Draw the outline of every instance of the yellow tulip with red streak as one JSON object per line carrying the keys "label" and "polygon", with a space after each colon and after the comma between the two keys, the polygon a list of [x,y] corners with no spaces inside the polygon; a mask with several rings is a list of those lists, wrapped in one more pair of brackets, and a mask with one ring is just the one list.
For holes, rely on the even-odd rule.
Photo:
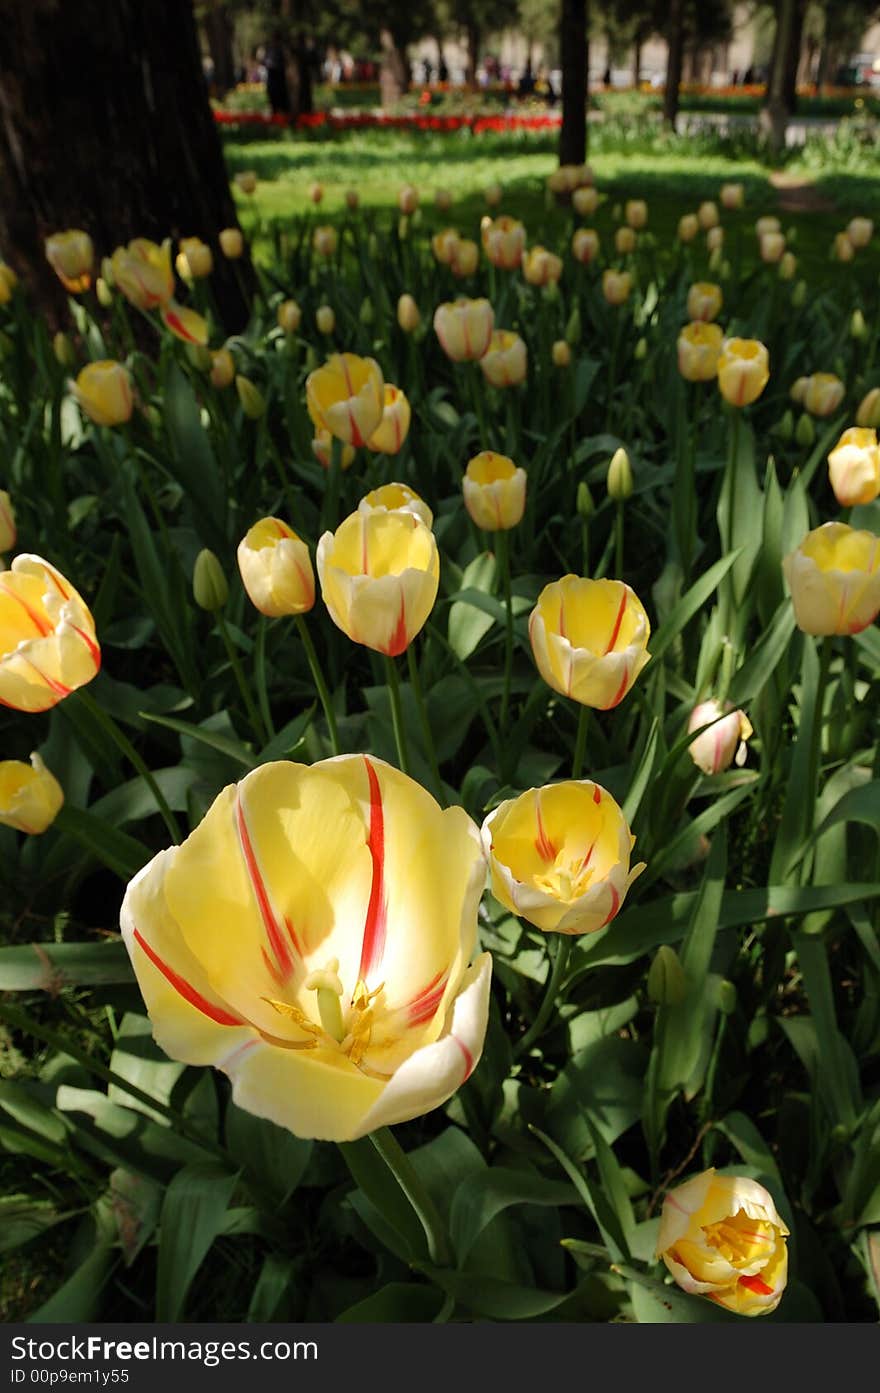
{"label": "yellow tulip with red streak", "polygon": [[573,233],[571,247],[574,258],[582,264],[588,264],[596,258],[599,252],[600,244],[599,234],[592,228],[579,228]]}
{"label": "yellow tulip with red streak", "polygon": [[318,431],[325,430],[348,445],[362,447],[378,428],[384,409],[384,381],[381,369],[374,359],[360,357],[351,353],[332,354],[324,366],[312,372],[306,380],[306,397],[309,414]]}
{"label": "yellow tulip with red streak", "polygon": [[550,687],[584,705],[602,710],[614,708],[624,698],[649,660],[647,649],[651,626],[646,612],[636,593],[624,582],[606,579],[594,580],[568,575],[545,586],[529,619],[529,633],[533,655],[540,674]]}
{"label": "yellow tulip with red streak", "polygon": [[723,341],[723,331],[720,325],[699,320],[682,327],[677,340],[678,369],[681,375],[686,381],[711,381],[717,376]]}
{"label": "yellow tulip with red streak", "polygon": [[46,766],[39,754],[35,752],[31,755],[29,764],[16,760],[0,761],[0,823],[29,835],[39,835],[46,831],[56,817],[64,802],[64,794],[59,782]]}
{"label": "yellow tulip with red streak", "polygon": [[411,406],[403,390],[387,382],[384,386],[384,400],[382,417],[376,429],[366,442],[367,448],[375,452],[394,455],[400,451],[408,435],[411,419]]}
{"label": "yellow tulip with red streak", "polygon": [[373,490],[363,497],[358,504],[358,510],[368,512],[374,511],[412,513],[419,517],[430,529],[433,524],[433,514],[431,509],[419,495],[407,485],[396,481],[392,481]]}
{"label": "yellow tulip with red streak", "polygon": [[136,308],[148,310],[167,305],[174,293],[174,276],[171,263],[171,240],[166,240],[161,246],[147,239],[139,238],[130,242],[127,247],[118,247],[110,259],[110,270],[113,283]]}
{"label": "yellow tulip with red streak", "polygon": [[315,577],[307,544],[281,519],[271,516],[261,519],[250,528],[237,548],[237,558],[241,577],[249,598],[257,610],[270,618],[301,614],[311,610],[315,602]]}
{"label": "yellow tulip with red streak", "polygon": [[101,656],[92,615],[79,594],[59,571],[38,555],[21,554],[14,559],[10,569],[0,573],[0,705],[27,712],[46,711],[94,678],[100,668]]}
{"label": "yellow tulip with red streak", "polygon": [[880,610],[880,537],[868,531],[857,530],[843,523],[829,522],[809,532],[797,548],[783,559],[783,570],[790,589],[797,625],[804,632],[814,635],[850,635],[860,632],[873,622]]}
{"label": "yellow tulip with red streak", "polygon": [[495,219],[487,219],[481,231],[482,244],[488,260],[498,268],[508,270],[515,269],[521,264],[526,238],[526,230],[522,222],[507,215],[502,215]]}
{"label": "yellow tulip with red streak", "polygon": [[433,320],[434,329],[443,350],[452,361],[472,361],[482,358],[489,346],[494,327],[494,311],[486,298],[468,299],[463,297],[451,302],[443,303],[436,308]]}
{"label": "yellow tulip with red streak", "polygon": [[759,341],[734,337],[724,341],[718,363],[718,383],[723,397],[732,405],[740,407],[753,403],[762,393],[769,379],[769,355],[766,346]]}
{"label": "yellow tulip with red streak", "polygon": [[46,239],[45,248],[46,258],[67,291],[72,294],[81,294],[91,287],[95,258],[93,242],[88,233],[79,229],[70,229],[52,235]]}
{"label": "yellow tulip with red streak", "polygon": [[561,258],[540,245],[535,245],[524,252],[522,259],[522,270],[524,278],[532,285],[541,286],[557,283],[561,276],[563,265]]}
{"label": "yellow tulip with red streak", "polygon": [[723,305],[723,294],[720,286],[714,283],[706,282],[696,282],[689,287],[686,305],[687,313],[691,321],[711,322],[716,319]]}
{"label": "yellow tulip with red streak", "polygon": [[483,451],[469,461],[462,482],[464,503],[470,516],[477,526],[489,532],[508,530],[518,525],[524,514],[526,495],[526,470],[515,465],[512,459],[493,451]]}
{"label": "yellow tulip with red streak", "polygon": [[528,366],[527,347],[524,341],[518,334],[508,330],[494,330],[486,352],[478,362],[487,381],[492,385],[498,387],[516,386],[525,380]]}
{"label": "yellow tulip with red streak", "polygon": [[875,429],[856,426],[844,431],[835,447],[828,455],[829,477],[836,499],[841,506],[848,507],[870,503],[880,495],[880,447]]}
{"label": "yellow tulip with red streak", "polygon": [[813,373],[806,379],[802,399],[805,409],[813,415],[824,417],[833,413],[841,403],[845,394],[845,384],[833,373]]}
{"label": "yellow tulip with red streak", "polygon": [[70,385],[74,396],[82,410],[95,424],[103,426],[114,426],[126,423],[131,418],[134,402],[130,375],[124,365],[114,360],[107,359],[91,362],[84,367]]}

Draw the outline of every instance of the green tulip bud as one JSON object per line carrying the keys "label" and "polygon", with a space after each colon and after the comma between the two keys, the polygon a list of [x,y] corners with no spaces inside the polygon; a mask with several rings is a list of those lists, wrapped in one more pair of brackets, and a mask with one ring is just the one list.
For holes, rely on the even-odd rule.
{"label": "green tulip bud", "polygon": [[241,405],[247,418],[257,420],[264,414],[266,407],[264,396],[251,380],[240,374],[235,379],[236,387]]}
{"label": "green tulip bud", "polygon": [[375,317],[375,312],[372,300],[368,297],[365,297],[361,305],[359,313],[359,320],[362,325],[369,327],[374,323]]}
{"label": "green tulip bud", "polygon": [[595,505],[588,485],[585,481],[581,481],[578,486],[576,498],[576,507],[579,515],[583,521],[588,521],[595,511]]}
{"label": "green tulip bud", "polygon": [[793,414],[791,410],[787,409],[778,423],[775,428],[775,432],[785,443],[792,439],[795,427]]}
{"label": "green tulip bud", "polygon": [[850,334],[852,338],[858,341],[862,341],[866,339],[868,335],[868,329],[861,309],[857,308],[852,313],[850,324]]}
{"label": "green tulip bud", "polygon": [[804,280],[799,280],[792,291],[792,305],[797,308],[802,307],[806,299],[808,287]]}
{"label": "green tulip bud", "polygon": [[634,350],[634,359],[637,361],[642,361],[647,357],[648,347],[647,339],[643,336],[638,341]]}
{"label": "green tulip bud", "polygon": [[717,1001],[718,1007],[722,1014],[726,1016],[732,1015],[736,1008],[737,1002],[737,993],[734,984],[727,979],[723,979],[718,985],[717,992]]}
{"label": "green tulip bud", "polygon": [[651,963],[647,978],[647,992],[650,1000],[661,1006],[679,1006],[687,996],[687,981],[683,967],[675,950],[670,945],[660,945]]}
{"label": "green tulip bud", "polygon": [[63,367],[70,368],[75,362],[75,352],[69,337],[63,331],[58,331],[53,337],[53,352],[57,362]]}
{"label": "green tulip bud", "polygon": [[561,297],[558,283],[554,281],[550,281],[542,288],[542,295],[545,301],[552,304],[559,302]]}
{"label": "green tulip bud", "polygon": [[795,437],[796,443],[802,447],[806,448],[812,445],[815,440],[815,427],[811,416],[805,412],[799,418],[795,431]]}
{"label": "green tulip bud", "polygon": [[112,292],[106,279],[102,276],[96,280],[95,290],[99,304],[104,308],[109,308],[113,300]]}
{"label": "green tulip bud", "polygon": [[196,558],[193,576],[193,594],[196,602],[202,609],[212,613],[219,611],[226,605],[229,593],[227,581],[220,563],[214,552],[208,549],[203,549]]}
{"label": "green tulip bud", "polygon": [[846,365],[842,357],[839,355],[834,359],[833,366],[834,373],[843,381],[846,381],[847,373]]}
{"label": "green tulip bud", "polygon": [[608,469],[607,480],[608,493],[617,503],[622,503],[632,495],[633,489],[633,479],[632,470],[628,454],[624,447],[618,447],[612,458]]}
{"label": "green tulip bud", "polygon": [[185,350],[188,360],[197,371],[204,373],[211,371],[213,362],[212,353],[206,346],[195,344],[186,344]]}
{"label": "green tulip bud", "polygon": [[582,331],[582,325],[579,305],[575,304],[569,317],[565,333],[565,340],[571,347],[575,347],[580,343]]}
{"label": "green tulip bud", "polygon": [[398,237],[401,242],[407,240],[409,229],[409,220],[406,215],[402,215],[399,219],[398,224]]}

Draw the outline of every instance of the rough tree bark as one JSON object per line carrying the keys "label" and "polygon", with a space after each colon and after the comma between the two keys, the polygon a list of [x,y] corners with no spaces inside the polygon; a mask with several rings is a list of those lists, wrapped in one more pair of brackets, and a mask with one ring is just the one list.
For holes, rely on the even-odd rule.
{"label": "rough tree bark", "polygon": [[767,137],[771,150],[776,153],[784,148],[788,121],[792,113],[789,103],[787,89],[791,67],[791,55],[793,47],[799,52],[800,38],[800,27],[798,23],[799,0],[779,0],[777,7],[777,23],[765,101],[759,116],[760,128]]}
{"label": "rough tree bark", "polygon": [[[192,6],[171,0],[95,0],[0,0],[0,245],[40,305],[54,318],[63,304],[63,291],[44,258],[44,239],[50,233],[72,227],[88,230],[100,257],[131,238],[198,235],[215,246],[220,228],[238,226],[220,143],[209,106]],[[212,286],[226,327],[235,330],[246,322],[247,306],[232,266],[217,253]],[[238,262],[247,277],[250,265]]]}
{"label": "rough tree bark", "polygon": [[560,23],[560,42],[562,81],[562,122],[560,136],[559,156],[561,164],[579,164],[585,162],[587,146],[587,89],[588,67],[587,32],[587,0],[562,0]]}
{"label": "rough tree bark", "polygon": [[684,0],[669,0],[666,34],[668,54],[663,107],[663,123],[674,131],[679,105],[679,92],[681,81],[685,41],[684,22]]}

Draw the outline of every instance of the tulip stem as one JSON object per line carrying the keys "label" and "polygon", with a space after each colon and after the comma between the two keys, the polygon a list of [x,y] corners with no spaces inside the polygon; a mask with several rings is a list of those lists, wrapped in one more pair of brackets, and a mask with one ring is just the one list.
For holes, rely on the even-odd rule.
{"label": "tulip stem", "polygon": [[269,739],[275,739],[276,731],[273,722],[268,694],[266,668],[266,639],[268,624],[265,616],[260,615],[258,622],[257,637],[255,647],[255,677],[260,713]]}
{"label": "tulip stem", "polygon": [[499,726],[503,736],[507,724],[509,711],[514,637],[509,540],[507,532],[501,529],[496,535],[496,552],[500,566],[505,608],[505,636],[503,682],[502,696],[499,719]]}
{"label": "tulip stem", "polygon": [[245,707],[254,735],[262,748],[269,739],[268,732],[250,692],[241,664],[230,635],[226,621],[221,610],[216,610],[217,624],[233,674]]}
{"label": "tulip stem", "polygon": [[624,505],[622,501],[616,501],[615,530],[615,578],[619,580],[623,579],[624,522]]}
{"label": "tulip stem", "polygon": [[425,751],[431,770],[436,798],[442,807],[446,807],[446,802],[436,749],[431,729],[413,644],[407,647],[407,658],[410,682],[417,708],[422,729]]}
{"label": "tulip stem", "polygon": [[410,771],[401,700],[399,679],[394,659],[386,654],[384,658],[385,664],[393,728],[399,767],[403,773],[409,775]]}
{"label": "tulip stem", "polygon": [[557,942],[545,993],[537,1015],[532,1024],[514,1048],[514,1058],[524,1055],[540,1037],[544,1030],[553,1011],[556,1000],[568,963],[571,946],[571,936],[563,934],[556,934]]}
{"label": "tulip stem", "polygon": [[383,1127],[369,1134],[369,1140],[386,1165],[414,1210],[424,1231],[431,1262],[440,1268],[451,1266],[449,1246],[441,1216],[411,1161],[400,1145],[389,1127]]}
{"label": "tulip stem", "polygon": [[295,620],[306,654],[311,673],[327,722],[331,746],[334,755],[339,755],[341,751],[337,724],[329,690],[305,620],[302,615],[296,615]]}
{"label": "tulip stem", "polygon": [[158,810],[175,845],[181,841],[180,829],[167,801],[155,778],[113,717],[103,710],[99,704],[86,692],[81,689],[74,696],[113,741],[147,785],[152,793]]}
{"label": "tulip stem", "polygon": [[589,719],[589,712],[590,708],[585,705],[579,705],[579,711],[575,747],[572,768],[572,779],[576,780],[580,778],[582,773],[586,749],[586,742]]}
{"label": "tulip stem", "polygon": [[329,530],[335,530],[338,521],[339,499],[344,442],[334,435],[331,444],[331,455],[321,521],[321,531]]}

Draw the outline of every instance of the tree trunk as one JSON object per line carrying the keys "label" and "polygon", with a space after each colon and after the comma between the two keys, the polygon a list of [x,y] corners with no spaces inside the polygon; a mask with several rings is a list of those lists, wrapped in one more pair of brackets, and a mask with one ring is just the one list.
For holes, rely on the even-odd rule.
{"label": "tree trunk", "polygon": [[[55,320],[64,308],[64,295],[43,254],[45,236],[70,227],[90,232],[99,257],[137,235],[153,239],[197,235],[215,246],[220,228],[238,226],[219,139],[208,102],[192,6],[171,0],[91,0],[28,0],[0,0],[0,243],[42,308]],[[237,329],[247,320],[247,306],[232,265],[217,254],[212,285],[226,328]],[[249,263],[237,263],[250,276]]]}
{"label": "tree trunk", "polygon": [[212,0],[204,15],[204,26],[214,70],[213,75],[213,83],[216,96],[221,99],[235,85],[236,78],[233,46],[233,24],[228,7],[224,0]]}
{"label": "tree trunk", "polygon": [[638,90],[640,83],[640,78],[642,47],[642,38],[641,34],[637,34],[633,41],[632,50],[632,84],[634,89]]}
{"label": "tree trunk", "polygon": [[560,39],[562,82],[562,119],[559,154],[561,164],[582,164],[586,158],[587,92],[588,62],[587,37],[587,0],[562,0],[560,27]]}
{"label": "tree trunk", "polygon": [[674,131],[678,111],[684,49],[684,29],[683,0],[670,0],[668,10],[668,20],[666,32],[668,55],[663,108],[663,123]]}
{"label": "tree trunk", "polygon": [[779,0],[777,11],[777,27],[774,42],[771,67],[765,101],[760,113],[760,127],[767,137],[771,149],[775,154],[784,148],[788,119],[792,113],[787,102],[787,80],[790,69],[792,49],[799,50],[800,32],[797,24],[798,0]]}
{"label": "tree trunk", "polygon": [[466,82],[469,87],[477,87],[477,72],[480,57],[481,33],[479,26],[473,21],[466,26],[466,45],[467,49]]}
{"label": "tree trunk", "polygon": [[783,96],[788,113],[792,115],[797,111],[797,90],[798,74],[800,65],[803,30],[806,17],[806,0],[795,0],[793,23],[785,63]]}
{"label": "tree trunk", "polygon": [[387,108],[399,102],[407,88],[407,72],[404,58],[391,31],[383,27],[380,34],[380,43],[382,53],[379,78],[382,108]]}

